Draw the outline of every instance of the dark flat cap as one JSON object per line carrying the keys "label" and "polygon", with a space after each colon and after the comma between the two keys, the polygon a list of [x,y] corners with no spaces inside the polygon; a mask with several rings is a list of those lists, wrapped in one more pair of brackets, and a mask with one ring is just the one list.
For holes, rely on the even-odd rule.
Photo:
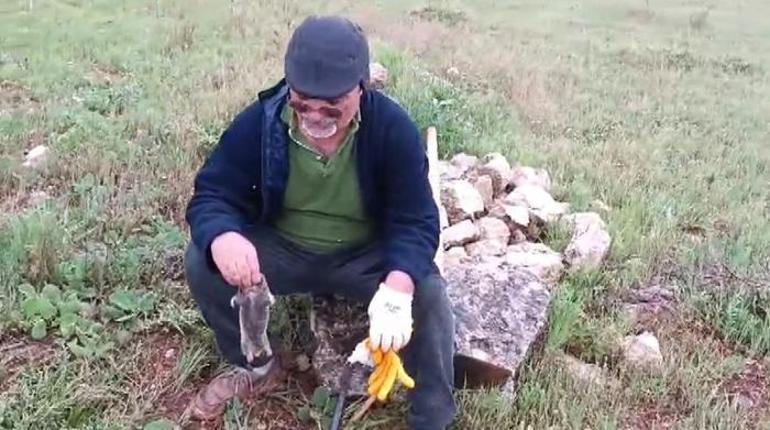
{"label": "dark flat cap", "polygon": [[285,78],[290,87],[301,94],[314,98],[333,99],[343,95],[361,83],[369,80],[369,48],[365,35],[360,27],[346,18],[335,16],[309,16],[295,30],[289,42],[285,57]]}

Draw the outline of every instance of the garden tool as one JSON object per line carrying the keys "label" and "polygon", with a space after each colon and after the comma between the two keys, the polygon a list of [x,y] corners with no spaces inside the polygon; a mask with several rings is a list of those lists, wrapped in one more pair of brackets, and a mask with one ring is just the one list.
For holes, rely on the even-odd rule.
{"label": "garden tool", "polygon": [[262,356],[272,356],[272,351],[269,342],[267,331],[270,314],[270,307],[275,301],[263,276],[258,283],[246,288],[240,288],[231,300],[231,306],[238,309],[238,313],[240,332],[240,339],[241,351],[250,364],[256,358]]}

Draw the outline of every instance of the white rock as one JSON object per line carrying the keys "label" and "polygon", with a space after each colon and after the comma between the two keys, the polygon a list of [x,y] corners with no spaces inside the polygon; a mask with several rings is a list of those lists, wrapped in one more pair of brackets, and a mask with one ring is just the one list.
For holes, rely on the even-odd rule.
{"label": "white rock", "polygon": [[527,184],[516,188],[504,198],[504,202],[511,205],[524,206],[528,208],[531,216],[543,222],[551,222],[567,212],[569,207],[567,204],[555,201],[551,195],[541,187]]}
{"label": "white rock", "polygon": [[533,185],[538,186],[549,192],[552,185],[550,176],[546,170],[542,169],[537,169],[525,166],[520,166],[513,169],[511,175],[511,183],[514,187],[518,187],[526,185]]}
{"label": "white rock", "polygon": [[632,370],[651,372],[659,372],[662,370],[664,361],[657,338],[648,331],[636,336],[627,336],[623,341],[621,347],[623,360]]}
{"label": "white rock", "polygon": [[502,204],[502,206],[505,212],[505,215],[515,224],[522,227],[526,227],[530,224],[530,220],[528,208],[523,206]]}
{"label": "white rock", "polygon": [[508,264],[522,270],[526,270],[539,278],[546,284],[552,287],[556,285],[561,276],[563,269],[562,258],[560,254],[552,250],[547,246],[541,243],[523,242],[508,246],[506,257]]}
{"label": "white rock", "polygon": [[[570,355],[561,353],[555,359],[570,375],[576,382],[583,384],[604,386],[610,384],[610,379],[605,370],[597,365],[586,363]],[[617,381],[612,381],[616,383]]]}
{"label": "white rock", "polygon": [[450,226],[442,232],[443,245],[446,250],[454,246],[461,246],[479,239],[480,232],[475,224],[469,220],[466,220]]}
{"label": "white rock", "polygon": [[440,226],[441,231],[449,226],[449,222],[447,213],[446,209],[443,204],[438,204]]}
{"label": "white rock", "polygon": [[507,245],[509,241],[511,232],[505,222],[499,219],[490,217],[483,217],[476,222],[479,229],[480,238],[484,240],[490,240],[497,241],[505,245]]}
{"label": "white rock", "polygon": [[447,161],[441,159],[438,163],[439,174],[442,181],[447,181],[456,180],[461,178],[463,174],[463,170]]}
{"label": "white rock", "polygon": [[492,178],[488,175],[481,175],[474,181],[474,186],[477,190],[481,196],[484,203],[485,208],[489,209],[493,205],[494,201],[494,191],[493,182]]}
{"label": "white rock", "polygon": [[494,190],[494,196],[498,196],[505,191],[511,177],[511,168],[509,163],[503,155],[498,153],[492,153],[484,156],[484,164],[478,169],[480,175],[487,175],[492,178]]}
{"label": "white rock", "polygon": [[457,180],[444,183],[441,193],[442,204],[446,207],[449,221],[453,224],[465,219],[475,218],[483,213],[485,209],[483,199],[475,187],[465,180]]}
{"label": "white rock", "polygon": [[474,156],[463,153],[460,153],[453,156],[450,162],[451,164],[459,169],[462,176],[470,170],[478,166],[479,162],[478,157]]}
{"label": "white rock", "polygon": [[502,256],[506,254],[508,245],[500,240],[488,239],[483,239],[478,241],[469,243],[466,245],[466,249],[469,256],[480,256],[484,257],[495,256]]}
{"label": "white rock", "polygon": [[564,251],[565,259],[572,269],[577,270],[598,268],[606,256],[610,248],[611,242],[611,238],[609,234],[605,223],[598,214],[591,212],[577,213],[564,216],[562,220],[572,231],[571,241]]}
{"label": "white rock", "polygon": [[36,168],[41,166],[47,161],[49,153],[49,148],[44,145],[38,145],[33,148],[28,152],[26,154],[24,158],[23,166],[29,168]]}
{"label": "white rock", "polygon": [[387,83],[389,74],[388,70],[382,64],[375,62],[371,63],[369,67],[370,79],[370,84],[375,88],[381,89],[385,87]]}
{"label": "white rock", "polygon": [[444,252],[444,263],[445,267],[456,266],[469,260],[469,256],[464,247],[460,246],[450,248]]}

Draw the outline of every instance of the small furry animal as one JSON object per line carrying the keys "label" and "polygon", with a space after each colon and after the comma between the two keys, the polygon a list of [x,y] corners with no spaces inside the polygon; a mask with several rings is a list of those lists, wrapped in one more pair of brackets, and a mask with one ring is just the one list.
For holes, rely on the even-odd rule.
{"label": "small furry animal", "polygon": [[267,335],[267,331],[270,313],[270,306],[275,302],[264,276],[259,283],[251,287],[239,289],[238,293],[231,299],[231,306],[239,310],[239,318],[241,351],[250,364],[254,359],[263,355],[272,356],[272,352]]}

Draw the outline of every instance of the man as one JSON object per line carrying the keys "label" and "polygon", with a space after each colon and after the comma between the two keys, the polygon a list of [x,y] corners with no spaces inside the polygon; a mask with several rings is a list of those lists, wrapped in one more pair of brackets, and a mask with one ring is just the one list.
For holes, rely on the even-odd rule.
{"label": "man", "polygon": [[309,17],[294,31],[285,56],[285,79],[263,93],[233,121],[195,179],[195,191],[186,213],[193,237],[186,256],[186,272],[191,291],[208,325],[213,329],[219,350],[234,369],[215,378],[192,402],[192,413],[204,419],[217,417],[231,398],[249,396],[262,387],[280,365],[271,357],[260,357],[250,364],[240,352],[237,313],[229,304],[237,288],[257,284],[264,275],[273,294],[337,294],[368,303],[369,335],[376,347],[398,350],[417,386],[407,394],[410,405],[408,420],[412,429],[445,429],[456,412],[453,396],[453,320],[443,280],[433,262],[439,235],[438,212],[429,186],[427,160],[419,131],[406,112],[388,97],[366,87],[369,76],[369,48],[360,27],[341,17]]}

